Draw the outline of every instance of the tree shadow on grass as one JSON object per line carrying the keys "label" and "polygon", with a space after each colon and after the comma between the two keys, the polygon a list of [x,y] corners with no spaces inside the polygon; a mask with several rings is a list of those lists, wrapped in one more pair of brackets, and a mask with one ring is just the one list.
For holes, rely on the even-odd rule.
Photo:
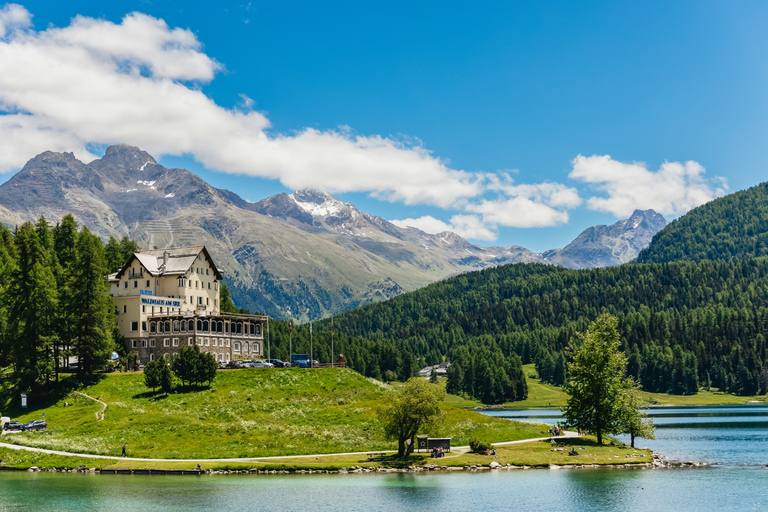
{"label": "tree shadow on grass", "polygon": [[14,417],[53,407],[73,391],[96,384],[106,377],[103,373],[86,376],[79,376],[75,374],[60,374],[59,382],[51,381],[43,385],[38,389],[27,392],[27,408],[21,408],[21,391],[14,386],[9,386],[3,389],[0,395],[0,403],[4,414]]}
{"label": "tree shadow on grass", "polygon": [[153,391],[155,390],[151,390],[143,393],[139,393],[132,396],[132,398],[137,399],[148,399],[146,398],[157,400],[164,399],[168,397],[168,393],[166,393],[161,390]]}
{"label": "tree shadow on grass", "polygon": [[[186,386],[176,386],[169,393],[165,393],[161,390],[151,390],[133,395],[132,398],[137,399],[155,398],[156,399],[167,398],[170,393],[175,394],[185,394],[202,391],[210,389],[210,386],[204,386],[188,385]],[[158,395],[164,395],[161,397]]]}

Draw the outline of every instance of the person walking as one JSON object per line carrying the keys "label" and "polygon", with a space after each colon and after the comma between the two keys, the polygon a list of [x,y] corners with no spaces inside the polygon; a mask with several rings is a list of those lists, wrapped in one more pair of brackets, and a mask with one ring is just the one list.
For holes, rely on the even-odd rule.
{"label": "person walking", "polygon": [[125,443],[123,443],[122,448],[122,457],[126,457],[126,447]]}

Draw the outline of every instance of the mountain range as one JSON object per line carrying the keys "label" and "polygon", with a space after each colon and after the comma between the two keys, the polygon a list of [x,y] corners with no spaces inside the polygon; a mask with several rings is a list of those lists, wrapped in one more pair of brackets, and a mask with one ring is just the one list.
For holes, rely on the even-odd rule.
{"label": "mountain range", "polygon": [[635,211],[630,218],[609,226],[590,227],[564,248],[534,253],[520,246],[500,247],[480,247],[450,232],[429,234],[413,227],[402,228],[318,190],[301,190],[291,194],[279,194],[252,204],[229,190],[217,189],[186,169],[166,169],[147,153],[133,146],[118,145],[107,148],[104,157],[85,164],[69,153],[45,152],[31,159],[18,173],[0,186],[0,222],[11,226],[38,219],[42,215],[54,222],[71,212],[77,221],[104,238],[128,236],[147,248],[205,244],[224,272],[237,305],[278,317],[317,318],[347,310],[362,304],[380,301],[459,273],[510,263],[527,262],[549,263],[571,268],[614,266],[633,259],[668,222],[653,210]]}

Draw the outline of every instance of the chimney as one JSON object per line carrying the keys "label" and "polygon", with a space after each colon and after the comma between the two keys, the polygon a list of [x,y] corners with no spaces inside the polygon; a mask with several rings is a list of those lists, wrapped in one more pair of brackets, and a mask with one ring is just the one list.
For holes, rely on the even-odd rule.
{"label": "chimney", "polygon": [[163,262],[162,267],[165,268],[166,268],[168,261],[169,253],[168,251],[164,251],[163,254]]}

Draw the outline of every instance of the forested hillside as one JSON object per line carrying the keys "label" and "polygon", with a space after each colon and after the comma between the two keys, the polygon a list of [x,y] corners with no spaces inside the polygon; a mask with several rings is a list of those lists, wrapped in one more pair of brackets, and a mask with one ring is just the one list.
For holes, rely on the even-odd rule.
{"label": "forested hillside", "polygon": [[653,237],[651,244],[638,255],[637,262],[645,263],[654,262],[658,263],[684,260],[697,261],[768,256],[768,183],[763,183],[747,190],[735,193],[712,201],[693,210],[679,219],[674,221]]}
{"label": "forested hillside", "polygon": [[[564,378],[564,349],[569,339],[605,311],[618,317],[624,349],[629,359],[628,373],[638,379],[648,392],[696,393],[699,386],[711,386],[741,394],[764,393],[768,379],[766,343],[768,324],[768,259],[752,258],[743,260],[634,264],[602,269],[574,270],[536,264],[508,265],[461,275],[379,304],[363,307],[336,317],[336,328],[350,335],[402,346],[429,364],[446,357],[462,372],[475,363],[467,355],[489,351],[513,358],[517,353],[525,363],[536,361],[541,377],[556,384]],[[467,390],[472,383],[464,385],[462,376],[461,390]]]}
{"label": "forested hillside", "polygon": [[115,328],[113,301],[106,293],[105,274],[120,267],[137,246],[126,237],[120,243],[112,237],[106,246],[85,227],[79,228],[72,215],[67,215],[52,228],[43,216],[34,224],[27,222],[11,231],[0,225],[0,289],[2,297],[0,304],[0,369],[8,370],[11,381],[22,391],[42,389],[50,381],[58,378],[58,360],[64,355],[77,355],[80,376],[86,376],[103,367],[115,345],[113,337]]}

